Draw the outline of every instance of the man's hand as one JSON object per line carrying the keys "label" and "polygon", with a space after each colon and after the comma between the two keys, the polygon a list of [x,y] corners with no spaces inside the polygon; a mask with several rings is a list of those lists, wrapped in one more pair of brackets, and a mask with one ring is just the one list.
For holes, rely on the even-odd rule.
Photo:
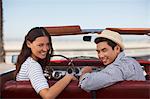
{"label": "man's hand", "polygon": [[93,71],[92,68],[93,67],[87,66],[83,68],[82,67],[80,79],[82,75],[84,75],[86,73],[91,73]]}
{"label": "man's hand", "polygon": [[93,67],[87,66],[83,68],[82,68],[81,72],[85,74],[86,73],[91,73],[93,71],[92,68]]}

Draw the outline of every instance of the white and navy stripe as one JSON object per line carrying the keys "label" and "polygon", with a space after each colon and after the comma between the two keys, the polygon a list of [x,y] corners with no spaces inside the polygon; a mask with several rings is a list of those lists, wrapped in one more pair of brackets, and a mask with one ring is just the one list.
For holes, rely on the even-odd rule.
{"label": "white and navy stripe", "polygon": [[39,93],[40,91],[41,90],[45,88],[49,88],[47,81],[43,74],[43,71],[40,64],[34,60],[30,57],[28,57],[26,61],[22,64],[19,72],[17,75],[16,80],[19,81],[25,81],[30,80],[31,83],[36,92]]}

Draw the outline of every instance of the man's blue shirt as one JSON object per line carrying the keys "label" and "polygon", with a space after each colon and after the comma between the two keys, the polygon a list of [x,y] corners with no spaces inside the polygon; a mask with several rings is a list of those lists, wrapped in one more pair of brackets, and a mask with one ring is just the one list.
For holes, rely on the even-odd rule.
{"label": "man's blue shirt", "polygon": [[87,73],[83,75],[79,82],[79,86],[83,89],[87,91],[94,90],[95,90],[109,86],[119,81],[128,80],[145,80],[145,79],[142,67],[135,59],[127,57],[124,52],[121,52],[117,57],[114,62],[106,66],[105,69],[102,70],[97,72]]}

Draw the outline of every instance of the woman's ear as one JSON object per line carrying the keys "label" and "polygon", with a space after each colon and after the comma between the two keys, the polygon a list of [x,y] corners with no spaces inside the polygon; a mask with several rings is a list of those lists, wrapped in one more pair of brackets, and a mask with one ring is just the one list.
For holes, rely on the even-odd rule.
{"label": "woman's ear", "polygon": [[28,41],[26,43],[29,48],[31,47],[31,43],[32,42]]}

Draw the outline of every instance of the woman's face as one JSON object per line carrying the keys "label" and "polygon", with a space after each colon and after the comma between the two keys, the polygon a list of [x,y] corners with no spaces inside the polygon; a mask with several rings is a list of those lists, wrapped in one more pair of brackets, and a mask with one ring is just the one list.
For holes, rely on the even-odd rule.
{"label": "woman's face", "polygon": [[32,42],[32,43],[28,41],[27,40],[27,45],[30,49],[31,48],[32,53],[31,57],[36,60],[40,59],[38,58],[42,59],[46,58],[46,56],[48,52],[48,51],[50,48],[49,38],[46,36],[42,36],[37,38]]}

